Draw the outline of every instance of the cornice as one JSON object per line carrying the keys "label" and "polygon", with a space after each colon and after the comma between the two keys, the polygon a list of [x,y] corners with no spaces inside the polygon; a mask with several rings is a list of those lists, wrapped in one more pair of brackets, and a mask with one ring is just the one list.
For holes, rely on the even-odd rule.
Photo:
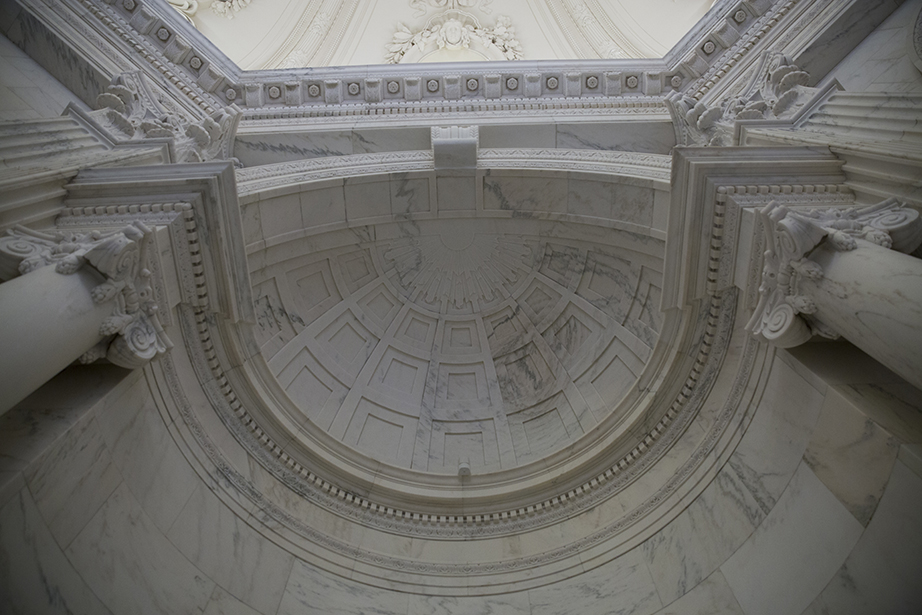
{"label": "cornice", "polygon": [[[97,50],[81,50],[87,62],[113,78],[116,67],[100,58],[122,58],[168,87],[174,97],[206,114],[232,103],[242,107],[246,121],[269,116],[307,118],[352,115],[483,112],[500,113],[511,110],[507,105],[526,111],[538,109],[595,113],[599,106],[659,106],[663,95],[671,91],[704,93],[769,32],[777,28],[790,8],[800,0],[749,0],[721,5],[667,56],[676,60],[620,60],[474,63],[286,69],[243,72],[167,4],[142,0],[62,0],[50,6],[37,0],[17,0],[69,45],[93,44]],[[80,42],[62,32],[62,22],[94,35]]]}

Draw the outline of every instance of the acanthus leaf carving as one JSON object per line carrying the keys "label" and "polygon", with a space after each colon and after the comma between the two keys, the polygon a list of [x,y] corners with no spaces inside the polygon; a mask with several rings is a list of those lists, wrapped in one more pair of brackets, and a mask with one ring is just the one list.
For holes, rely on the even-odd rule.
{"label": "acanthus leaf carving", "polygon": [[791,118],[818,90],[805,86],[809,81],[809,74],[801,70],[781,53],[771,52],[763,56],[751,82],[740,95],[727,96],[716,105],[708,105],[678,91],[671,91],[665,98],[676,126],[679,143],[684,145],[705,146],[725,146],[731,144],[733,127],[737,120],[751,120],[758,119],[783,120]]}
{"label": "acanthus leaf carving", "polygon": [[250,4],[251,0],[213,0],[211,7],[212,11],[217,15],[221,15],[229,19],[233,19],[235,14],[245,8]]}
{"label": "acanthus leaf carving", "polygon": [[105,234],[95,231],[83,233],[44,233],[17,225],[0,238],[0,278],[9,279],[45,266],[54,266],[57,273],[69,276],[85,266],[91,266],[106,279],[89,291],[93,302],[99,304],[113,302],[113,310],[100,326],[99,334],[105,338],[115,337],[90,350],[81,357],[81,362],[89,362],[105,356],[114,364],[131,369],[137,368],[170,349],[172,344],[162,328],[158,315],[158,306],[154,300],[150,271],[142,265],[147,262],[147,251],[153,230],[137,221],[116,232]]}
{"label": "acanthus leaf carving", "polygon": [[779,347],[791,347],[806,342],[814,333],[834,339],[838,335],[827,325],[811,316],[817,312],[815,301],[798,290],[798,280],[803,279],[820,280],[824,277],[822,267],[808,256],[823,241],[839,252],[859,249],[859,239],[902,252],[912,252],[922,241],[922,221],[918,212],[901,204],[896,198],[890,198],[878,204],[865,207],[833,208],[788,208],[773,201],[759,212],[766,245],[757,307],[746,327],[748,331]]}
{"label": "acanthus leaf carving", "polygon": [[221,159],[232,159],[233,140],[242,114],[236,106],[232,105],[216,111],[210,116],[199,118],[184,115],[149,86],[144,76],[138,72],[128,72],[116,77],[106,91],[97,97],[98,110],[90,113],[91,117],[110,133],[116,141],[129,141],[151,138],[172,139],[176,162],[199,162]]}
{"label": "acanthus leaf carving", "polygon": [[474,16],[460,10],[448,10],[429,19],[423,29],[414,31],[404,24],[400,22],[391,42],[387,46],[386,63],[397,64],[422,55],[427,47],[452,50],[469,49],[472,43],[476,42],[497,55],[495,59],[518,60],[523,58],[521,43],[517,40],[510,18],[506,16],[498,16],[495,27],[483,27]]}

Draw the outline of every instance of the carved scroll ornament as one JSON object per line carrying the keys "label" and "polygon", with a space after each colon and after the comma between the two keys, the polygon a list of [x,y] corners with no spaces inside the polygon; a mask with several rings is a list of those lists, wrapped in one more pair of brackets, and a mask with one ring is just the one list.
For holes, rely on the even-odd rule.
{"label": "carved scroll ornament", "polygon": [[815,88],[805,87],[809,80],[809,74],[801,70],[781,53],[774,52],[764,55],[754,78],[740,95],[728,96],[715,105],[708,105],[678,91],[671,91],[665,99],[676,124],[680,144],[700,146],[730,146],[734,122],[738,120],[767,119],[787,119],[794,115],[815,92]]}
{"label": "carved scroll ornament", "polygon": [[823,278],[822,266],[809,258],[810,252],[824,241],[839,252],[859,249],[858,238],[886,248],[908,253],[922,244],[922,221],[917,211],[903,206],[893,197],[876,205],[859,208],[790,209],[772,202],[759,213],[766,243],[758,306],[745,329],[776,346],[784,348],[800,345],[816,334],[835,339],[839,335],[813,316],[817,310],[814,300],[798,291],[798,281],[804,278],[819,280]]}
{"label": "carved scroll ornament", "polygon": [[211,116],[203,118],[190,118],[173,109],[169,102],[156,94],[139,72],[129,72],[118,76],[103,94],[96,97],[99,110],[91,113],[92,117],[107,129],[109,133],[124,140],[137,140],[147,138],[169,138],[173,140],[176,162],[199,162],[221,159],[232,159],[233,142],[241,115],[240,110],[234,105],[220,109]]}
{"label": "carved scroll ornament", "polygon": [[149,270],[142,266],[147,260],[147,251],[152,231],[142,223],[136,222],[117,232],[104,235],[96,231],[81,234],[67,233],[47,234],[17,225],[0,238],[0,279],[9,279],[45,266],[54,266],[58,274],[69,275],[89,264],[106,279],[90,291],[94,304],[113,303],[112,313],[102,322],[99,333],[107,339],[83,355],[80,360],[86,363],[105,357],[116,365],[130,369],[139,367],[171,348],[172,344],[164,332],[158,317],[158,307],[154,299]]}

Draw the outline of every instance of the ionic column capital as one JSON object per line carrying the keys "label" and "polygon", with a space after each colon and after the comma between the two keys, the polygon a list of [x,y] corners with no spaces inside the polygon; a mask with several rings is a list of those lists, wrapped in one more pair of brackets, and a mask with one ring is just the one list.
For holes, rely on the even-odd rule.
{"label": "ionic column capital", "polygon": [[148,262],[148,247],[152,231],[141,222],[136,221],[118,231],[103,234],[97,231],[81,233],[45,233],[18,226],[8,231],[0,240],[0,280],[6,280],[46,266],[54,266],[56,273],[69,276],[84,267],[91,267],[105,279],[89,291],[94,304],[112,304],[111,312],[100,325],[99,334],[107,339],[90,349],[79,360],[87,363],[106,356],[114,364],[131,369],[139,367],[171,348],[172,344],[164,332],[158,317],[158,306],[154,300],[149,271],[144,265]]}
{"label": "ionic column capital", "polygon": [[810,253],[821,244],[841,252],[859,249],[859,239],[881,247],[909,253],[922,244],[922,222],[918,212],[892,198],[873,206],[844,208],[788,208],[772,202],[759,213],[766,241],[758,305],[746,328],[755,335],[777,346],[785,348],[802,344],[816,334],[828,337],[848,336],[847,332],[837,331],[813,316],[818,311],[814,298],[800,291],[800,281],[820,282],[824,276],[823,267],[810,258]]}

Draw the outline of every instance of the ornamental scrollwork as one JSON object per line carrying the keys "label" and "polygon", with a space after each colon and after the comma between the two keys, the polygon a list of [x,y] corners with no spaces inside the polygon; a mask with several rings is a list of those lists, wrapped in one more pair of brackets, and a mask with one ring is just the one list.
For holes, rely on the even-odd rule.
{"label": "ornamental scrollwork", "polygon": [[522,46],[516,37],[510,18],[505,16],[498,16],[495,26],[488,28],[482,26],[474,16],[462,11],[450,10],[432,17],[423,29],[414,31],[404,24],[399,22],[391,43],[387,45],[386,63],[397,64],[421,57],[427,48],[433,48],[454,50],[469,49],[475,42],[498,55],[495,59],[518,60],[523,58]]}
{"label": "ornamental scrollwork", "polygon": [[223,16],[229,19],[233,19],[236,13],[244,9],[250,4],[251,0],[213,0],[211,6],[212,11],[216,14]]}
{"label": "ornamental scrollwork", "polygon": [[922,222],[918,212],[891,198],[873,206],[842,208],[790,209],[773,201],[759,212],[766,245],[757,307],[745,329],[776,346],[784,348],[800,345],[815,334],[835,338],[838,334],[811,316],[818,310],[813,300],[799,291],[798,282],[803,279],[822,280],[823,268],[808,257],[814,248],[824,242],[837,251],[850,251],[859,248],[858,240],[864,240],[882,247],[903,252],[913,251],[922,241]]}
{"label": "ornamental scrollwork", "polygon": [[173,8],[188,22],[194,26],[194,22],[192,18],[197,12],[199,4],[197,0],[167,0],[168,4]]}
{"label": "ornamental scrollwork", "polygon": [[232,159],[233,142],[241,116],[240,110],[234,105],[220,109],[210,116],[202,118],[193,118],[184,116],[162,97],[158,96],[139,72],[128,72],[116,77],[106,91],[97,97],[97,110],[89,115],[119,141],[130,141],[148,138],[161,138],[172,139],[175,158],[174,162],[199,162],[221,159]]}
{"label": "ornamental scrollwork", "polygon": [[738,120],[753,120],[758,119],[781,120],[792,118],[817,90],[806,86],[809,81],[809,74],[801,70],[781,53],[773,52],[763,56],[753,79],[741,94],[727,97],[715,105],[708,105],[676,90],[666,95],[666,102],[676,126],[680,144],[699,146],[725,146],[731,144],[734,123]]}
{"label": "ornamental scrollwork", "polygon": [[17,225],[0,238],[0,279],[9,279],[46,266],[54,266],[56,273],[69,276],[88,264],[106,279],[89,291],[94,304],[113,303],[112,311],[100,326],[99,334],[106,339],[83,355],[79,360],[86,363],[105,357],[114,364],[130,369],[138,368],[173,347],[161,325],[158,315],[158,306],[154,300],[150,272],[144,265],[152,232],[145,224],[137,221],[117,232],[105,234],[95,231],[83,233],[44,233]]}

